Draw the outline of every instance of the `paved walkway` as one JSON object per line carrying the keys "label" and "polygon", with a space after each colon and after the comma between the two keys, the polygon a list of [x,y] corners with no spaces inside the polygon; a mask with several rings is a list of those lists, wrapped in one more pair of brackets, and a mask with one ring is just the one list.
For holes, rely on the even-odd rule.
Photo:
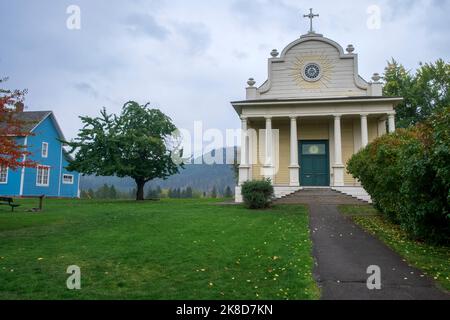
{"label": "paved walkway", "polygon": [[[357,226],[348,218],[339,213],[336,204],[324,205],[316,202],[309,205],[311,217],[310,221],[314,248],[313,252],[316,260],[315,276],[322,291],[322,300],[363,300],[374,299],[393,300],[450,299],[450,295],[438,289],[433,282],[418,270],[409,266],[402,258],[377,239],[365,232]],[[367,280],[369,276],[366,272],[370,265],[378,265],[381,269],[381,277],[382,289],[370,291],[367,287]]]}

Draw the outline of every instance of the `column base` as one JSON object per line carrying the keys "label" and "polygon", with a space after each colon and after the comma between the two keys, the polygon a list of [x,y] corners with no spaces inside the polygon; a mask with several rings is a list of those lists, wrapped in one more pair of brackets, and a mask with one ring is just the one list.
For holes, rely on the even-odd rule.
{"label": "column base", "polygon": [[262,175],[265,179],[269,179],[272,181],[272,185],[274,182],[275,172],[275,168],[273,166],[269,165],[266,165],[262,167]]}
{"label": "column base", "polygon": [[243,203],[242,188],[238,186],[238,187],[235,188],[235,203]]}
{"label": "column base", "polygon": [[241,185],[246,182],[250,179],[250,166],[245,165],[241,165],[239,168],[239,185]]}
{"label": "column base", "polygon": [[299,176],[300,170],[300,166],[296,165],[291,165],[290,167],[289,165],[290,181],[290,187],[299,187],[300,185]]}
{"label": "column base", "polygon": [[334,173],[334,177],[333,186],[336,187],[341,187],[345,185],[344,182],[344,174],[345,166],[343,165],[334,165],[333,167]]}

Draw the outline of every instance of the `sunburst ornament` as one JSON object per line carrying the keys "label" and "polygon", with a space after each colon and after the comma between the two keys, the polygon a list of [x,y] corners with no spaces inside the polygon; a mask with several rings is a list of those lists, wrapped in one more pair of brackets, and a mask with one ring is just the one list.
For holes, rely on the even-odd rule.
{"label": "sunburst ornament", "polygon": [[328,57],[322,53],[315,53],[313,54],[297,56],[291,67],[293,77],[297,84],[301,87],[305,89],[316,89],[324,87],[328,87],[330,82],[333,69],[333,65]]}

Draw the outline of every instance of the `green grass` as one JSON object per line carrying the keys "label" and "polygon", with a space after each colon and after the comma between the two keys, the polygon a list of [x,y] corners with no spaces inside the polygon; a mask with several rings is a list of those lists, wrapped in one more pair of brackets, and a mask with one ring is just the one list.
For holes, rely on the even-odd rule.
{"label": "green grass", "polygon": [[[312,276],[313,263],[307,211],[304,206],[279,206],[263,211],[250,211],[240,206],[223,206],[212,200],[167,200],[141,203],[122,201],[111,202],[66,200],[45,200],[45,212],[39,214],[25,213],[26,209],[36,205],[33,200],[18,200],[22,205],[15,214],[10,213],[7,207],[0,208],[0,299],[253,299],[318,299],[319,292]],[[78,291],[71,291],[66,288],[66,268],[72,264],[81,267],[82,289]]]}
{"label": "green grass", "polygon": [[370,233],[378,238],[403,257],[409,264],[418,268],[435,280],[444,288],[450,291],[450,247],[440,246],[436,246],[421,242],[411,240],[403,230],[398,226],[392,223],[380,214],[371,206],[356,206],[346,205],[340,207],[341,212],[349,216],[359,225]]}

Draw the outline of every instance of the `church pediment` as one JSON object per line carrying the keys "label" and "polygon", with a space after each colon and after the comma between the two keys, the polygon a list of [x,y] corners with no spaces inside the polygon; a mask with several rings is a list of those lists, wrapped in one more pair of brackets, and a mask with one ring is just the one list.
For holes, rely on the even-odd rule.
{"label": "church pediment", "polygon": [[368,83],[361,78],[358,73],[358,62],[357,55],[352,52],[353,47],[349,47],[346,53],[339,44],[318,34],[311,33],[296,40],[287,46],[282,52],[280,57],[274,55],[277,53],[272,52],[273,57],[268,60],[268,80],[256,92],[261,99],[284,98],[332,97],[353,96],[363,96],[368,95]]}

